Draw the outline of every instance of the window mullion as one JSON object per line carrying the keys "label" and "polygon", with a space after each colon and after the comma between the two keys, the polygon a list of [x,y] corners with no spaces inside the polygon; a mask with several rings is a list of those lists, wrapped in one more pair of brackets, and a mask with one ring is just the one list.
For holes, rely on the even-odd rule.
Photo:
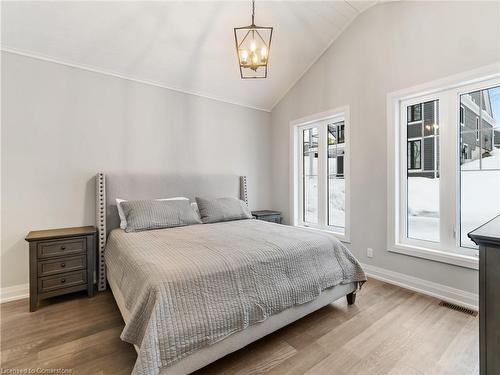
{"label": "window mullion", "polygon": [[327,203],[328,205],[327,196],[327,146],[326,148],[327,140],[327,120],[322,121],[318,124],[319,130],[319,140],[318,151],[319,155],[318,162],[318,217],[318,222],[319,226],[323,228],[326,227],[327,221]]}
{"label": "window mullion", "polygon": [[297,222],[303,224],[304,222],[303,212],[304,210],[304,204],[303,193],[304,195],[303,181],[305,173],[304,172],[304,164],[303,160],[304,150],[303,143],[304,145],[303,128],[299,127],[301,128],[297,128],[298,137],[298,143],[297,148],[298,152],[297,157],[298,167],[298,171],[297,175],[298,177],[297,184],[298,190],[297,215],[296,213]]}
{"label": "window mullion", "polygon": [[439,96],[440,104],[439,110],[440,126],[440,134],[439,138],[440,150],[440,189],[439,193],[440,209],[440,240],[442,248],[446,250],[451,250],[455,249],[455,243],[454,234],[456,219],[455,211],[456,197],[456,139],[458,119],[457,115],[456,100],[453,100],[453,93],[447,92]]}
{"label": "window mullion", "polygon": [[407,114],[408,114],[405,103],[400,105],[401,121],[399,127],[399,153],[398,157],[399,179],[398,183],[399,191],[399,213],[398,211],[399,219],[398,218],[399,226],[399,233],[397,233],[397,238],[398,242],[402,243],[406,237],[407,229],[407,188],[406,171],[408,163],[407,156]]}

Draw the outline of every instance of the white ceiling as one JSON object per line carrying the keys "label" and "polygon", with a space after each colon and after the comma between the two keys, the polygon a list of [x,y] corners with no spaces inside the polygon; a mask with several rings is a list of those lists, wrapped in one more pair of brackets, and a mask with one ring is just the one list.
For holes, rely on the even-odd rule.
{"label": "white ceiling", "polygon": [[214,1],[136,2],[44,2],[2,2],[2,49],[147,82],[165,87],[269,111],[309,67],[358,14],[373,5],[376,1],[256,1],[256,24],[274,27],[268,78],[263,80],[240,80],[234,44],[233,28],[250,24],[251,1],[218,2]]}

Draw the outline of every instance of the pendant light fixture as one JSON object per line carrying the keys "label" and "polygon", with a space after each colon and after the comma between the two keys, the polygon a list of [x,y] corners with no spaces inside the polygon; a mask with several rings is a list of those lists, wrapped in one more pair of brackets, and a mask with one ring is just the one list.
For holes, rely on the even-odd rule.
{"label": "pendant light fixture", "polygon": [[241,77],[242,79],[267,78],[268,65],[273,27],[256,26],[254,21],[255,15],[255,0],[252,0],[252,21],[251,25],[242,27],[234,28],[235,41]]}

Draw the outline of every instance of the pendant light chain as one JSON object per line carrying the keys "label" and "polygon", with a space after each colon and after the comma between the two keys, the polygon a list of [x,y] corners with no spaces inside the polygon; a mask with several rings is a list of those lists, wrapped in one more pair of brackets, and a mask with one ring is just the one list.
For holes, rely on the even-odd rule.
{"label": "pendant light chain", "polygon": [[254,22],[255,12],[255,0],[252,0],[252,26],[256,25],[255,24]]}

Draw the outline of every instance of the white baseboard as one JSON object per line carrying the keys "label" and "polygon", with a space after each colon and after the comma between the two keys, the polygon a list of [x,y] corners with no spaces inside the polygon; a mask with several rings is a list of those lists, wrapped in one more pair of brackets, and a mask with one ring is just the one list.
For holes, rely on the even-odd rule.
{"label": "white baseboard", "polygon": [[0,303],[3,303],[17,300],[27,298],[29,297],[29,284],[22,284],[13,286],[10,287],[0,288]]}
{"label": "white baseboard", "polygon": [[445,285],[406,275],[401,273],[370,265],[362,264],[362,266],[367,276],[379,280],[430,296],[477,311],[478,311],[479,302],[479,298],[478,294],[473,293],[450,287]]}

